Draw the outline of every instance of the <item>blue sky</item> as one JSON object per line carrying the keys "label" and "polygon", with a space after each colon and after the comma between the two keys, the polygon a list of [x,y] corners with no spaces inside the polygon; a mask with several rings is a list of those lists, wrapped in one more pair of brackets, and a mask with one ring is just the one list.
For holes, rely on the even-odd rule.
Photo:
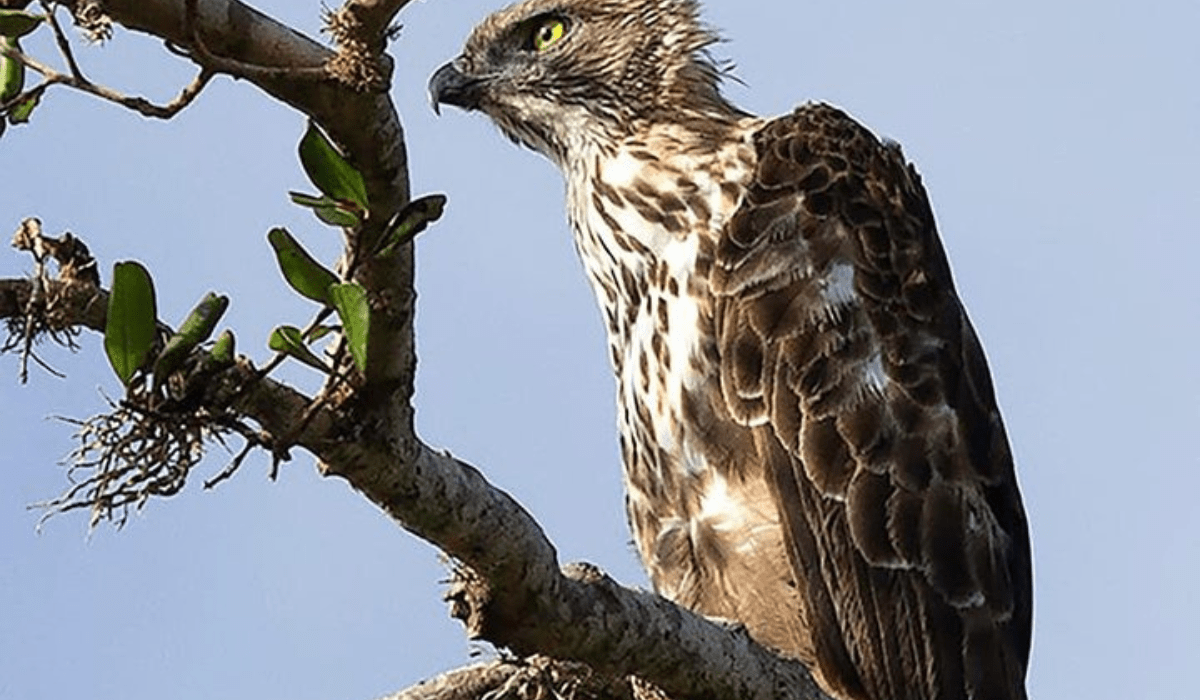
{"label": "blue sky", "polygon": [[[730,97],[749,110],[772,115],[807,100],[833,101],[903,147],[924,175],[962,295],[988,351],[1031,522],[1036,564],[1035,642],[1029,686],[1036,698],[1186,697],[1200,646],[1194,581],[1200,573],[1200,460],[1194,443],[1200,416],[1200,289],[1195,212],[1200,206],[1199,4],[1189,1],[1136,3],[789,3],[709,1],[706,16],[728,39],[716,52],[735,61],[744,85],[729,85]],[[98,337],[84,337],[78,356],[45,347],[42,355],[70,377],[64,381],[35,370],[28,386],[17,386],[15,357],[0,357],[0,584],[0,699],[211,697],[372,698],[467,661],[477,652],[439,601],[445,570],[435,550],[400,530],[341,482],[320,480],[308,455],[298,453],[272,484],[261,456],[213,493],[194,485],[172,501],[152,503],[121,532],[102,527],[89,537],[81,514],[53,519],[37,535],[30,503],[56,495],[67,483],[58,462],[71,447],[69,428],[47,416],[97,413],[117,383],[100,359]],[[600,322],[564,225],[561,179],[550,164],[509,144],[482,117],[451,111],[436,120],[426,103],[424,81],[438,65],[456,55],[470,27],[498,5],[486,0],[425,0],[405,11],[393,94],[406,125],[415,193],[446,192],[448,214],[418,242],[420,371],[416,401],[421,435],[477,465],[537,515],[565,560],[591,560],[627,584],[644,584],[622,515],[612,390]],[[66,91],[51,92],[32,123],[0,138],[0,232],[35,214],[52,234],[68,229],[87,240],[107,274],[115,260],[140,259],[155,273],[163,316],[176,321],[210,288],[228,293],[240,350],[263,360],[266,332],[277,323],[304,321],[312,310],[279,280],[264,234],[283,224],[328,260],[336,254],[337,235],[287,203],[286,191],[306,186],[294,154],[304,120],[247,84],[219,78],[193,107],[171,122],[152,122]],[[84,68],[100,81],[167,100],[192,71],[153,42],[120,30],[108,47],[79,49]],[[318,4],[272,0],[256,6],[316,35]],[[0,254],[0,277],[24,274],[30,263],[13,252]],[[282,375],[312,389],[315,377],[291,368]]]}

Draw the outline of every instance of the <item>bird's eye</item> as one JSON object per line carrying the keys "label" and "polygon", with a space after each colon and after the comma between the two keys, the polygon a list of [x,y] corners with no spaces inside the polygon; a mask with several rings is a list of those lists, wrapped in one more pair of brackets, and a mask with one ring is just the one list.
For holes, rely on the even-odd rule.
{"label": "bird's eye", "polygon": [[541,52],[547,50],[562,39],[567,32],[568,26],[565,20],[559,17],[549,17],[536,24],[530,37],[530,46],[536,51]]}

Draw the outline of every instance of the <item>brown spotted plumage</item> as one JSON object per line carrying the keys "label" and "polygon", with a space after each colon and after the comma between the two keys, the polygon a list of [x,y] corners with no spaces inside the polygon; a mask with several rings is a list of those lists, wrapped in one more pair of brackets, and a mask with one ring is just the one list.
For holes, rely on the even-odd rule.
{"label": "brown spotted plumage", "polygon": [[900,153],[832,106],[809,105],[768,121],[738,111],[719,94],[720,70],[705,53],[715,37],[699,23],[694,0],[529,0],[494,14],[473,31],[462,56],[436,73],[430,87],[436,102],[485,111],[508,136],[547,155],[564,171],[568,189],[568,212],[577,245],[602,310],[615,372],[628,512],[637,547],[658,592],[705,614],[739,620],[761,642],[805,662],[834,697],[861,700],[1022,700],[1031,629],[1031,565],[1026,522],[984,355],[957,295],[920,178]]}

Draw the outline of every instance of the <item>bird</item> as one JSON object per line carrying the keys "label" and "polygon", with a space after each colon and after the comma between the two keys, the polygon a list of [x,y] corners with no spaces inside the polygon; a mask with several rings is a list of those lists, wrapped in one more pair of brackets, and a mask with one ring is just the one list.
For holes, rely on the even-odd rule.
{"label": "bird", "polygon": [[492,13],[472,30],[461,53],[429,78],[431,102],[484,113],[507,137],[549,158],[565,176],[567,220],[604,322],[616,383],[617,419],[628,515],[635,546],[657,593],[701,614],[738,622],[762,645],[808,666],[826,693],[839,700],[1021,700],[1025,691],[1032,625],[1032,564],[1027,520],[985,353],[957,293],[922,179],[896,143],[880,139],[840,108],[809,101],[780,117],[759,117],[735,107],[720,91],[731,69],[711,54],[719,35],[702,21],[696,0],[527,0]]}

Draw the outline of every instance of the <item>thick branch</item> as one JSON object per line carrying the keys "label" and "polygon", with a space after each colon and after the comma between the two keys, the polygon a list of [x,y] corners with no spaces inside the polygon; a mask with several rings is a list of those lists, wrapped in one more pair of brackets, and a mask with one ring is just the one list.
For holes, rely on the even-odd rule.
{"label": "thick branch", "polygon": [[394,694],[378,700],[476,700],[499,688],[518,671],[516,666],[502,662],[478,664],[451,671]]}
{"label": "thick branch", "polygon": [[479,700],[483,698],[585,698],[591,700],[635,700],[633,685],[626,679],[611,679],[603,677],[581,664],[562,662],[546,657],[534,657],[518,661],[500,660],[468,666],[442,674],[379,700]]}
{"label": "thick branch", "polygon": [[505,493],[491,485],[472,466],[422,445],[416,460],[407,465],[381,446],[364,445],[361,441],[320,453],[328,473],[340,474],[404,526],[469,566],[483,579],[482,585],[464,585],[461,600],[471,633],[522,653],[542,652],[583,662],[611,676],[639,675],[676,698],[824,698],[803,665],[781,658],[754,642],[744,631],[708,620],[651,593],[623,588],[590,566],[576,565],[560,570],[553,547],[532,517]]}

